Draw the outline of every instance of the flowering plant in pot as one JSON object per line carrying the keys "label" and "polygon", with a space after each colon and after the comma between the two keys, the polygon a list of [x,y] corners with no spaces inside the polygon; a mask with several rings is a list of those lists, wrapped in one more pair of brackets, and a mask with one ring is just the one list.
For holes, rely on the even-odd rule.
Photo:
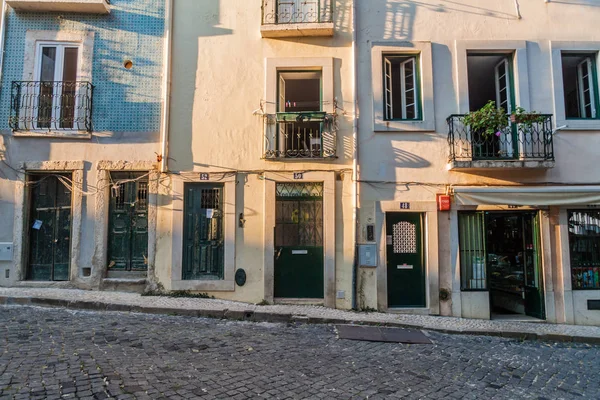
{"label": "flowering plant in pot", "polygon": [[485,139],[495,136],[499,137],[502,135],[502,131],[508,126],[509,122],[506,112],[502,107],[498,108],[496,106],[495,101],[490,101],[479,110],[470,112],[463,117],[463,123],[470,128],[472,132],[477,132]]}
{"label": "flowering plant in pot", "polygon": [[539,123],[544,122],[545,116],[536,111],[532,111],[528,112],[524,108],[520,107],[516,107],[515,111],[511,114],[510,119],[512,123],[517,123],[521,124],[532,125],[535,123]]}

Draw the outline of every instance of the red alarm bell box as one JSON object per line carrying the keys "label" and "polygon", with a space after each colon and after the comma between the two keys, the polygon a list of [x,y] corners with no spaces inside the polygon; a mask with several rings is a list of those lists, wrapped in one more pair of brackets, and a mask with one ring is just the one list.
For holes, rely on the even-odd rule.
{"label": "red alarm bell box", "polygon": [[442,194],[437,194],[436,197],[439,212],[440,211],[450,211],[451,209],[451,200],[450,195]]}

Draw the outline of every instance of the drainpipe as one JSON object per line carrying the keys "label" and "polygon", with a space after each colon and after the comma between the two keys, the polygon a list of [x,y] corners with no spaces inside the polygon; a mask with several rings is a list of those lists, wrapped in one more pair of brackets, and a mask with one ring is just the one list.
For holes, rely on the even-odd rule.
{"label": "drainpipe", "polygon": [[5,38],[6,12],[7,6],[5,0],[2,0],[1,4],[0,17],[0,87],[2,86],[3,64],[4,53],[5,43]]}
{"label": "drainpipe", "polygon": [[354,110],[353,123],[353,140],[354,144],[353,153],[353,208],[354,206],[353,220],[354,254],[352,276],[352,308],[357,310],[358,304],[357,298],[358,272],[358,220],[358,209],[359,203],[358,198],[359,192],[358,183],[359,179],[358,162],[359,155],[358,148],[358,102],[357,87],[358,83],[357,70],[358,66],[357,43],[357,8],[356,4],[358,0],[352,0],[352,18],[353,22],[352,47],[353,64],[352,71],[352,83]]}
{"label": "drainpipe", "polygon": [[160,172],[167,172],[168,168],[168,148],[169,126],[170,97],[171,75],[171,52],[172,36],[173,14],[173,0],[166,0],[165,5],[165,28],[163,52],[163,59],[162,96],[162,109],[161,132],[161,146],[160,153],[161,157],[160,164]]}

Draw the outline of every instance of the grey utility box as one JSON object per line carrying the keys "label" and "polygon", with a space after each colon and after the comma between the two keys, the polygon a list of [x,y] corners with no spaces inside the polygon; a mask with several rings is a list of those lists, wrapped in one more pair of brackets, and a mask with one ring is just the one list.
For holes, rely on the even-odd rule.
{"label": "grey utility box", "polygon": [[377,267],[377,244],[360,244],[359,247],[359,262],[360,266],[365,267]]}
{"label": "grey utility box", "polygon": [[13,243],[8,242],[0,242],[0,261],[12,261],[13,259]]}

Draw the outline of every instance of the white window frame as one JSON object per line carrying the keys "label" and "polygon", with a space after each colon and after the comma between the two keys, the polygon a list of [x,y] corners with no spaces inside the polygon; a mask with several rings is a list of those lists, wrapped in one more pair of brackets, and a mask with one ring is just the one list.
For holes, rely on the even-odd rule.
{"label": "white window frame", "polygon": [[[64,56],[66,48],[77,48],[77,73],[75,81],[78,81],[79,71],[81,64],[81,59],[82,47],[80,42],[40,41],[36,43],[36,49],[34,81],[41,81],[42,53],[44,48],[56,47],[56,53],[55,68],[53,82],[62,82],[62,77],[64,73]],[[56,114],[62,111],[61,97],[59,91],[61,87],[53,86],[53,101],[52,120],[56,120],[57,116]],[[77,93],[78,88],[76,86],[73,121],[73,125],[77,124],[78,116],[78,107],[79,97]],[[39,94],[41,87],[35,86],[34,104],[37,104],[39,100]],[[36,122],[35,129],[40,131],[55,130],[62,130],[61,128],[53,127],[48,128],[38,127]],[[37,116],[31,114],[32,119],[37,121]],[[72,128],[63,128],[66,130],[72,130]],[[58,103],[54,107],[54,102]],[[34,110],[38,108],[34,106]]]}
{"label": "white window frame", "polygon": [[[396,119],[403,120],[416,121],[420,120],[420,93],[418,93],[416,67],[417,69],[417,55],[407,55],[408,59],[400,63],[400,83],[402,111],[400,119],[395,117],[393,110],[393,84],[392,65],[389,59],[395,56],[386,54],[384,57],[384,78],[385,114],[386,121],[392,121]],[[412,88],[406,89],[407,75],[406,68],[409,64],[412,65]],[[407,104],[407,92],[414,91],[414,97],[415,101],[411,104]],[[416,118],[407,119],[408,111],[411,107]]]}
{"label": "white window frame", "polygon": [[[594,85],[594,71],[593,73],[594,64],[589,55],[586,59],[577,66],[578,86],[578,90],[580,105],[580,111],[583,118],[595,119],[597,115],[596,92]],[[584,91],[585,83],[587,83],[590,97],[590,103],[591,115],[587,116],[585,100],[585,96]],[[587,68],[587,76],[583,77],[583,67],[584,63]]]}
{"label": "white window frame", "polygon": [[[435,131],[435,118],[433,80],[433,70],[431,42],[421,41],[405,42],[387,42],[373,43],[371,51],[371,62],[373,97],[373,131],[378,132],[430,132]],[[394,56],[392,55],[404,56],[416,55],[418,61],[415,65],[415,73],[419,68],[418,73],[420,77],[420,86],[415,88],[419,91],[420,107],[417,107],[419,118],[413,120],[395,119],[388,119],[387,113],[385,72],[385,56]]]}
{"label": "white window frame", "polygon": [[[560,128],[561,131],[567,131],[571,130],[575,131],[596,130],[600,130],[600,119],[567,119],[566,114],[564,91],[564,85],[562,65],[562,54],[567,52],[581,54],[589,53],[591,57],[595,58],[596,69],[600,63],[600,41],[591,42],[591,41],[570,42],[558,41],[550,41],[551,50],[552,80],[553,87],[554,105],[555,126]],[[595,92],[600,90],[600,87],[594,87]],[[596,108],[600,107],[597,103]]]}

